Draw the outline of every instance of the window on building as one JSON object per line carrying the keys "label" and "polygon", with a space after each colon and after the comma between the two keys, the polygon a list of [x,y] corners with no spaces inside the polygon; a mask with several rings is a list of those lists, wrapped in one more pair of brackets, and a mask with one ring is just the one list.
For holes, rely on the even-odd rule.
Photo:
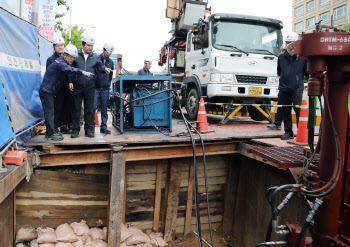
{"label": "window on building", "polygon": [[315,17],[310,17],[312,18],[307,19],[307,29],[310,29],[315,27]]}
{"label": "window on building", "polygon": [[323,25],[324,23],[328,23],[330,18],[329,17],[329,11],[321,14],[320,15],[320,20],[322,20]]}
{"label": "window on building", "polygon": [[337,8],[334,9],[334,19],[338,19],[344,17],[345,15],[346,6],[344,5],[342,6],[341,6]]}
{"label": "window on building", "polygon": [[330,0],[320,0],[320,6],[324,6],[329,4],[330,2]]}
{"label": "window on building", "polygon": [[300,5],[302,6],[297,6],[299,7],[295,8],[295,16],[297,17],[302,15],[303,13],[303,5]]}
{"label": "window on building", "polygon": [[295,32],[297,32],[298,33],[303,31],[303,22],[299,22],[295,24]]}
{"label": "window on building", "polygon": [[315,10],[316,5],[316,1],[314,0],[310,1],[307,3],[307,11],[309,12]]}

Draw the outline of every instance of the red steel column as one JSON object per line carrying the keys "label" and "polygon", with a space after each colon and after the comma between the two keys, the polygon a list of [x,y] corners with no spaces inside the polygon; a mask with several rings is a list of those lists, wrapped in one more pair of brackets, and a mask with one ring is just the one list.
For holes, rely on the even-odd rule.
{"label": "red steel column", "polygon": [[[329,101],[331,113],[340,144],[340,148],[342,157],[342,167],[344,163],[348,117],[348,101],[350,86],[350,32],[313,32],[315,33],[303,34],[300,39],[294,43],[294,53],[308,58],[308,67],[313,76],[310,81],[312,85],[310,89],[314,94],[310,95],[319,95],[318,86],[323,85],[317,80],[322,77],[321,71],[324,70],[325,60],[327,63],[327,77],[329,81],[329,86],[326,91]],[[340,225],[340,211],[342,202],[341,197],[342,191],[343,166],[342,168],[341,175],[332,193],[325,198],[323,203],[314,218],[314,226],[312,236],[313,241],[312,247],[326,247],[330,246],[331,239],[338,241],[338,233]],[[335,143],[331,126],[329,122],[330,117],[329,113],[325,110],[322,121],[322,139],[320,157],[319,174],[320,180],[326,183],[331,179],[336,163],[336,156]]]}
{"label": "red steel column", "polygon": [[[336,57],[328,57],[327,66],[327,71],[329,83],[328,94],[330,107],[336,131],[338,135],[342,157],[342,164],[344,164],[345,148],[348,120],[348,110],[347,106],[349,94],[349,81],[344,81],[345,71],[350,71],[350,57],[346,56],[340,57]],[[329,242],[324,237],[336,238],[338,233],[339,225],[339,219],[341,203],[341,194],[343,171],[335,188],[329,196],[325,198],[324,202],[315,216],[315,226],[314,230],[315,234],[313,240],[313,246],[329,246]],[[325,111],[322,121],[322,143],[321,145],[319,175],[322,181],[327,182],[330,180],[335,166],[336,158],[335,144],[331,126],[329,122],[329,115],[328,111]]]}

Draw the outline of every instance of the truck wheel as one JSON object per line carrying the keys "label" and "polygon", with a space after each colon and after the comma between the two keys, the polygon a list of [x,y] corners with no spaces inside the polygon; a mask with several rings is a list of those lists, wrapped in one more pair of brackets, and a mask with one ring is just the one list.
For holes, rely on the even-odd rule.
{"label": "truck wheel", "polygon": [[[249,115],[253,120],[257,121],[261,121],[268,120],[262,115],[263,114],[259,112],[259,110],[254,107],[247,107],[249,114]],[[269,114],[271,109],[269,108],[271,107],[269,107],[263,106],[265,107],[261,107],[265,112]]]}
{"label": "truck wheel", "polygon": [[199,98],[198,93],[196,88],[192,88],[189,92],[186,98],[186,109],[188,116],[190,120],[196,120],[198,112],[199,104]]}

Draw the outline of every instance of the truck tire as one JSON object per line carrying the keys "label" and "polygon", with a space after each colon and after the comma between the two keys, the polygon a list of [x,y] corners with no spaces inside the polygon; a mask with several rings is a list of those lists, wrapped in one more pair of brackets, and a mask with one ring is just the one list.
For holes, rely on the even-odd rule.
{"label": "truck tire", "polygon": [[[263,114],[258,111],[260,110],[258,110],[254,107],[247,107],[249,114],[249,115],[253,120],[257,121],[261,121],[268,120],[262,115]],[[262,107],[261,107],[265,112],[269,114],[270,113],[271,107],[268,107],[264,106]]]}
{"label": "truck tire", "polygon": [[196,88],[192,88],[189,92],[186,98],[186,103],[185,107],[189,118],[191,120],[196,120],[197,118],[198,111],[199,105],[199,99],[198,92]]}

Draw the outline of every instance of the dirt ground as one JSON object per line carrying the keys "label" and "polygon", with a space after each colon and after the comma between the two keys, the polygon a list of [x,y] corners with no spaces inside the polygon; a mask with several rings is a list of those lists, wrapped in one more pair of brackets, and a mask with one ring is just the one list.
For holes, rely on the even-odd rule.
{"label": "dirt ground", "polygon": [[[213,231],[214,245],[216,247],[231,247],[229,246],[236,247],[240,247],[240,246],[237,240],[235,240],[232,236],[222,237],[221,232],[215,231]],[[183,235],[177,235],[183,240],[179,243],[169,243],[168,247],[188,247],[199,246],[198,238],[197,237],[194,233],[190,233],[190,234],[184,237]],[[210,239],[210,235],[209,231],[203,231],[202,234],[202,238],[206,240],[209,244],[211,243]],[[203,243],[203,247],[208,247],[204,242]]]}

